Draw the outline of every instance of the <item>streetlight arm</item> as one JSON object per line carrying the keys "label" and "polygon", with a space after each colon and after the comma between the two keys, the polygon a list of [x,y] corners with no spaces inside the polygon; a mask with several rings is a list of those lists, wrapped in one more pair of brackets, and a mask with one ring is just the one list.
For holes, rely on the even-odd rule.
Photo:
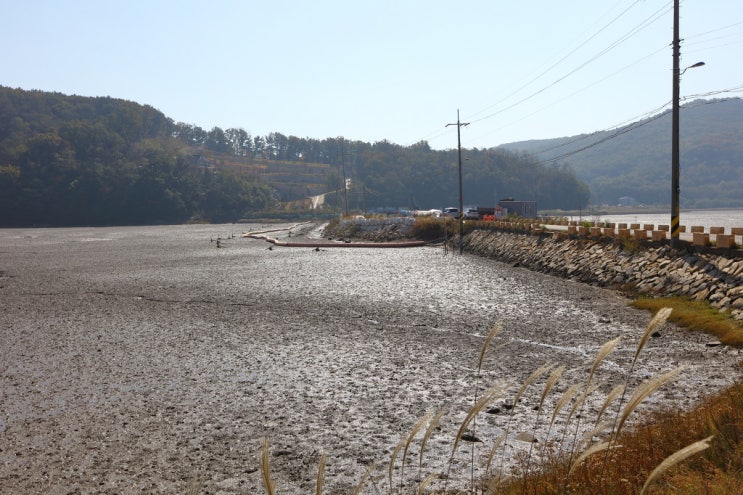
{"label": "streetlight arm", "polygon": [[694,68],[700,67],[706,65],[705,62],[701,61],[700,61],[683,69],[680,73],[679,75],[681,75],[685,73],[687,69]]}

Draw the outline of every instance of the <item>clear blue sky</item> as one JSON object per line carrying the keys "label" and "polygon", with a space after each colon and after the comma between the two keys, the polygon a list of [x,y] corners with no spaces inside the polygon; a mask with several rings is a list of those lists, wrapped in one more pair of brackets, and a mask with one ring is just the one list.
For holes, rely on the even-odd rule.
{"label": "clear blue sky", "polygon": [[[222,0],[206,1],[0,0],[3,28],[0,32],[0,85],[89,96],[111,96],[154,106],[173,120],[203,127],[242,128],[256,136],[273,132],[311,138],[339,137],[370,142],[385,140],[406,146],[425,139],[436,149],[456,148],[456,122],[458,108],[467,127],[462,129],[462,146],[483,148],[514,141],[558,137],[606,129],[640,118],[670,102],[672,85],[673,2],[664,0],[557,0],[507,1],[485,0],[357,0]],[[681,82],[681,97],[711,93],[711,97],[741,96],[743,81],[743,3],[739,0],[681,0],[682,67],[704,60],[707,66],[686,71]]]}

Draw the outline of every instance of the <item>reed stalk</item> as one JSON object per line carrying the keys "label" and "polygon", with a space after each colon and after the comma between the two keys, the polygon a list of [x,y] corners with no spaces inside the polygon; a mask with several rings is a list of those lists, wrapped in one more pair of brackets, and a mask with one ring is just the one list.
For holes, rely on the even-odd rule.
{"label": "reed stalk", "polygon": [[324,482],[324,472],[325,470],[327,457],[325,452],[323,452],[320,459],[318,467],[318,471],[316,487],[316,495],[322,495],[322,491]]}
{"label": "reed stalk", "polygon": [[275,495],[275,482],[271,478],[269,456],[269,444],[268,437],[265,435],[263,442],[260,460],[260,465],[263,483],[267,493],[267,495]]}

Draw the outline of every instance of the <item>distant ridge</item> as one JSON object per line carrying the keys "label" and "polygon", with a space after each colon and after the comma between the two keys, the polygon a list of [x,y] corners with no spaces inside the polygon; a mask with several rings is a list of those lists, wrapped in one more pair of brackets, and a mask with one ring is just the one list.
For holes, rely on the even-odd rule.
{"label": "distant ridge", "polygon": [[[591,134],[544,140],[531,140],[506,144],[498,148],[531,153],[541,161],[570,165],[578,178],[589,184],[592,204],[618,204],[631,200],[641,204],[670,204],[671,148],[671,113],[667,111],[659,115],[623,127],[613,131],[604,131]],[[681,207],[689,208],[743,207],[743,100],[739,98],[709,100],[696,100],[682,106],[680,115],[681,191]]]}

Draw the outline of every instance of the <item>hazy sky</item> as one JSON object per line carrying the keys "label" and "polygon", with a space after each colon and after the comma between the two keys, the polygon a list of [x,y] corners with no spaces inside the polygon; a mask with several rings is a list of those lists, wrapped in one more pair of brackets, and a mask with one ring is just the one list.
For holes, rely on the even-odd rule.
{"label": "hazy sky", "polygon": [[[514,141],[557,137],[601,130],[639,119],[671,102],[672,83],[673,2],[664,0],[459,0],[278,0],[148,1],[65,0],[0,0],[3,24],[0,34],[0,85],[89,96],[108,96],[149,104],[176,121],[197,125],[205,129],[239,127],[256,136],[273,132],[311,138],[339,137],[370,142],[385,140],[406,146],[425,139],[436,149],[456,147],[456,121],[458,108],[467,127],[462,129],[462,146],[483,148]],[[681,82],[681,97],[709,94],[708,98],[740,96],[743,85],[743,2],[739,0],[681,0],[682,67],[704,60],[707,66],[686,71]]]}

